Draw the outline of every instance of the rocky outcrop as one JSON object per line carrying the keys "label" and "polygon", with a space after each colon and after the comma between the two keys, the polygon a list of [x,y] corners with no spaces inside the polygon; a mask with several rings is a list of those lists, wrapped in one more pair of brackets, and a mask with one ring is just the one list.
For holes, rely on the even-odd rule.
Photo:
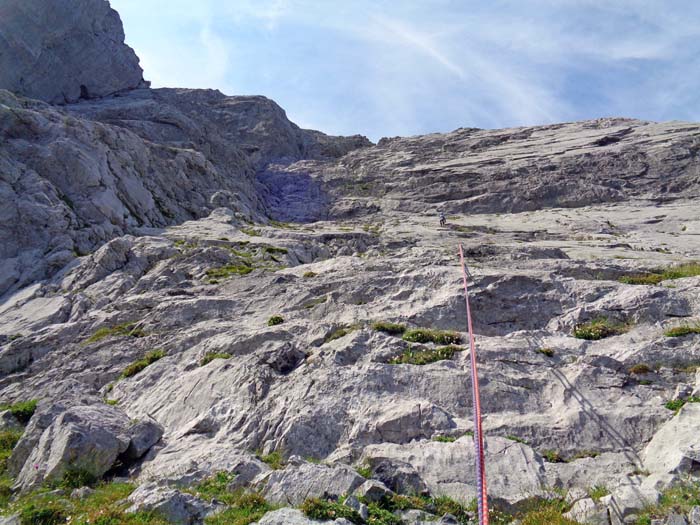
{"label": "rocky outcrop", "polygon": [[27,97],[60,104],[74,102],[78,100],[104,96],[144,85],[142,70],[135,52],[124,43],[125,37],[120,17],[105,0],[52,0],[49,5],[45,0],[6,0],[0,9],[0,89],[6,89]]}

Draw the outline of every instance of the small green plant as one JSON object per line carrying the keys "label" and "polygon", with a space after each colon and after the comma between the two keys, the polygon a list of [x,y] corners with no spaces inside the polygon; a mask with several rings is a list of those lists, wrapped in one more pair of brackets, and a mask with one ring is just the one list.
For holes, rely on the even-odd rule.
{"label": "small green plant", "polygon": [[559,452],[551,449],[546,449],[541,452],[542,457],[547,461],[553,463],[563,463],[567,461],[563,458]]}
{"label": "small green plant", "polygon": [[637,525],[650,525],[653,519],[663,520],[672,510],[678,513],[687,515],[693,507],[700,505],[700,481],[696,480],[687,481],[669,488],[662,492],[658,504],[646,508],[637,518]]}
{"label": "small green plant", "polygon": [[249,236],[259,236],[261,235],[260,231],[255,229],[251,227],[241,227],[240,230],[243,233]]}
{"label": "small green plant", "polygon": [[318,305],[326,302],[327,300],[327,296],[323,296],[311,300],[304,304],[303,307],[305,309],[311,309]]}
{"label": "small green plant", "polygon": [[588,458],[594,458],[600,455],[598,451],[586,449],[582,449],[584,450],[579,450],[575,452],[575,453],[565,461],[570,461],[579,459]]}
{"label": "small green plant", "polygon": [[358,324],[342,327],[334,331],[330,334],[324,339],[324,344],[328,343],[335,340],[339,339],[361,328],[361,325]]}
{"label": "small green plant", "polygon": [[23,336],[24,335],[17,333],[19,334],[13,334],[9,336],[8,340],[11,342],[22,338]]}
{"label": "small green plant", "polygon": [[372,322],[371,329],[382,332],[392,335],[401,335],[405,333],[407,329],[405,325],[401,324],[383,321]]}
{"label": "small green plant", "polygon": [[79,468],[70,468],[65,471],[59,484],[60,487],[69,489],[78,488],[85,486],[93,486],[98,483],[99,479],[94,473],[88,470]]}
{"label": "small green plant", "polygon": [[238,493],[235,503],[230,507],[224,511],[205,518],[204,525],[247,525],[251,523],[256,522],[268,512],[274,508],[265,500],[263,496],[257,493],[246,494],[244,493]]}
{"label": "small green plant", "polygon": [[115,399],[104,399],[105,404],[112,406],[116,406],[119,404],[119,400]]}
{"label": "small green plant", "polygon": [[19,515],[21,524],[42,525],[57,525],[65,523],[68,519],[64,508],[57,502],[46,502],[42,507],[34,503],[30,503],[22,509]]}
{"label": "small green plant", "polygon": [[358,513],[352,509],[338,502],[333,502],[316,498],[311,498],[303,502],[300,508],[303,513],[308,517],[315,520],[335,520],[340,518],[344,518],[355,524],[360,525],[364,522]]}
{"label": "small green plant", "polygon": [[288,250],[285,248],[276,247],[267,245],[263,247],[263,251],[269,254],[287,254]]}
{"label": "small green plant", "polygon": [[0,405],[0,411],[4,411],[9,410],[14,417],[25,426],[27,424],[34,413],[38,402],[38,400],[33,400],[24,401],[11,404],[4,404]]}
{"label": "small green plant", "polygon": [[619,335],[625,333],[630,330],[630,325],[616,322],[604,317],[600,317],[589,322],[576,325],[573,331],[573,336],[579,339],[590,340],[598,340],[612,336]]}
{"label": "small green plant", "polygon": [[618,280],[624,284],[645,285],[655,285],[665,280],[670,280],[696,276],[700,275],[700,263],[696,262],[690,262],[660,270],[640,274],[624,276]]}
{"label": "small green plant", "polygon": [[696,396],[692,396],[685,399],[677,399],[666,402],[664,406],[668,409],[678,413],[683,406],[687,403],[700,403],[700,397]]}
{"label": "small green plant", "polygon": [[513,441],[524,444],[528,444],[529,443],[525,440],[517,436],[513,435],[507,435],[506,438],[512,441]]}
{"label": "small green plant", "polygon": [[546,356],[547,357],[554,357],[555,353],[553,349],[549,348],[541,348],[537,350],[537,352]]}
{"label": "small green plant", "polygon": [[432,439],[433,441],[445,443],[450,443],[455,442],[457,438],[453,436],[434,436]]}
{"label": "small green plant", "polygon": [[438,361],[452,359],[455,353],[465,350],[461,347],[452,345],[431,349],[415,350],[410,346],[401,354],[389,360],[389,364],[396,365],[403,364],[420,365],[424,365]]}
{"label": "small green plant", "polygon": [[[16,430],[5,430],[0,432],[0,477],[4,476],[7,466],[7,461],[11,454],[13,449],[21,437],[22,435],[22,431]],[[0,493],[0,501],[5,494]]]}
{"label": "small green plant", "polygon": [[208,352],[201,358],[199,362],[199,367],[204,366],[216,359],[229,359],[232,355],[227,353],[213,352]]}
{"label": "small green plant", "polygon": [[317,276],[318,274],[315,272],[311,271],[307,271],[303,274],[303,278],[312,278]]}
{"label": "small green plant", "polygon": [[279,315],[275,315],[271,317],[270,317],[268,321],[268,326],[275,326],[283,323],[284,319],[280,316]]}
{"label": "small green plant", "polygon": [[208,276],[211,284],[217,284],[210,281],[214,280],[225,279],[237,275],[241,276],[249,274],[253,271],[253,267],[247,261],[243,261],[243,264],[231,264],[210,269],[206,271],[207,278]]}
{"label": "small green plant", "polygon": [[150,365],[167,355],[165,351],[161,349],[157,349],[148,353],[141,359],[131,364],[125,368],[121,375],[121,378],[126,378],[134,376]]}
{"label": "small green plant", "polygon": [[434,330],[421,328],[407,330],[404,334],[403,340],[416,343],[433,343],[447,345],[455,345],[462,342],[462,338],[460,334],[456,332],[448,331]]}
{"label": "small green plant", "polygon": [[649,373],[653,370],[648,364],[644,363],[639,363],[634,365],[629,368],[629,373],[635,375],[641,375]]}
{"label": "small green plant", "polygon": [[366,462],[356,467],[356,472],[361,476],[367,479],[370,479],[372,475],[372,469],[370,465],[370,464]]}
{"label": "small green plant", "polygon": [[588,494],[590,498],[597,502],[603,497],[609,495],[610,491],[603,485],[596,485],[588,489]]}
{"label": "small green plant", "polygon": [[670,328],[664,331],[664,335],[667,337],[682,337],[687,335],[696,334],[700,334],[700,323],[694,325],[682,325]]}
{"label": "small green plant", "polygon": [[281,451],[274,451],[266,455],[261,454],[263,453],[256,453],[256,457],[261,461],[265,463],[273,469],[278,470],[284,468],[286,464],[283,455]]}
{"label": "small green plant", "polygon": [[97,330],[94,334],[84,341],[85,345],[96,342],[108,337],[128,336],[131,337],[143,337],[147,334],[140,328],[136,326],[136,322],[131,322],[124,323],[111,327],[103,327]]}

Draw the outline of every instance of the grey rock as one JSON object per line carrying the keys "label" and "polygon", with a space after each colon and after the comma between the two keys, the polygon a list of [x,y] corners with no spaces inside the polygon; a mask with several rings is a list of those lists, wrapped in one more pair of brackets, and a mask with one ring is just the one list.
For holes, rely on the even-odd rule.
{"label": "grey rock", "polygon": [[19,513],[14,515],[6,516],[0,516],[0,525],[21,525],[21,521]]}
{"label": "grey rock", "polygon": [[314,525],[320,523],[328,524],[333,523],[339,524],[340,520],[328,521],[322,521],[312,520],[308,518],[299,510],[290,508],[283,508],[278,510],[266,513],[257,523],[257,525]]}
{"label": "grey rock", "polygon": [[15,486],[23,491],[34,487],[42,482],[60,480],[67,471],[74,470],[83,471],[99,478],[113,466],[119,455],[125,451],[129,445],[129,437],[126,431],[129,424],[128,417],[121,411],[106,405],[72,407],[59,414],[41,434],[34,449],[29,454],[15,482]]}
{"label": "grey rock", "polygon": [[367,506],[359,501],[357,497],[353,496],[350,496],[345,499],[344,505],[350,508],[358,513],[362,519],[366,521],[369,516],[369,510]]}
{"label": "grey rock", "polygon": [[697,422],[700,417],[700,405],[695,403],[689,403],[682,407],[678,414],[663,426],[654,436],[644,450],[644,465],[651,473],[667,473],[679,476],[697,470],[700,459],[700,436],[697,432]]}
{"label": "grey rock", "polygon": [[700,506],[695,506],[693,507],[692,507],[688,515],[688,521],[689,525],[700,525]]}
{"label": "grey rock", "polygon": [[376,480],[367,480],[355,490],[354,494],[359,497],[361,497],[370,502],[379,502],[392,496],[394,492],[387,488],[385,484]]}
{"label": "grey rock", "polygon": [[665,525],[689,525],[686,519],[683,515],[673,512],[666,518]]}
{"label": "grey rock", "polygon": [[335,498],[350,493],[363,483],[364,479],[349,467],[342,465],[330,466],[308,463],[297,466],[289,466],[283,470],[273,471],[266,479],[265,487],[262,492],[268,501],[277,504],[283,504],[295,506],[300,504],[306,499],[312,497],[322,498],[327,497]]}
{"label": "grey rock", "polygon": [[154,483],[148,483],[140,486],[129,496],[128,501],[133,504],[126,511],[130,513],[142,511],[159,513],[170,523],[178,525],[191,525],[203,523],[204,517],[215,510],[215,507],[189,494],[165,487],[161,487]]}
{"label": "grey rock", "polygon": [[17,418],[9,410],[5,410],[0,413],[0,430],[22,430],[23,426]]}
{"label": "grey rock", "polygon": [[52,103],[74,102],[82,98],[102,97],[123,90],[135,88],[143,84],[142,71],[134,51],[124,43],[125,36],[119,15],[104,0],[54,0],[49,7],[42,0],[7,0],[3,5],[3,15],[0,21],[0,68],[3,72],[0,82],[0,89],[6,89],[22,95]]}
{"label": "grey rock", "polygon": [[125,456],[130,459],[136,459],[140,458],[155,444],[161,439],[164,431],[163,427],[150,417],[131,425],[127,431],[130,438],[129,446],[125,452]]}
{"label": "grey rock", "polygon": [[95,490],[88,487],[81,487],[73,490],[69,496],[73,499],[83,499],[88,497],[93,494],[94,494]]}

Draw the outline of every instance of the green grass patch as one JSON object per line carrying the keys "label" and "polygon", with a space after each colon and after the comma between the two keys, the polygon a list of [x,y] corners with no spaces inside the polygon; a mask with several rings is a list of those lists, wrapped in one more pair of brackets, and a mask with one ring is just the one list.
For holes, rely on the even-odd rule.
{"label": "green grass patch", "polygon": [[616,322],[604,317],[599,317],[587,323],[582,323],[575,326],[573,330],[573,337],[586,340],[598,340],[609,337],[626,333],[630,329],[630,325]]}
{"label": "green grass patch", "polygon": [[85,345],[96,342],[108,337],[120,337],[124,336],[135,337],[143,337],[147,335],[142,329],[135,326],[136,322],[131,322],[124,323],[111,327],[103,327],[99,329],[91,336],[84,341]]}
{"label": "green grass patch", "polygon": [[410,346],[401,354],[389,360],[388,364],[396,365],[400,364],[423,365],[439,361],[452,359],[455,353],[465,350],[461,347],[452,345],[440,347],[433,349],[415,350]]}
{"label": "green grass patch", "polygon": [[629,373],[633,375],[641,375],[649,373],[653,370],[648,364],[644,363],[639,363],[634,365],[629,368]]}
{"label": "green grass patch", "polygon": [[588,494],[590,498],[597,502],[602,498],[610,494],[610,491],[603,485],[596,485],[588,489]]}
{"label": "green grass patch", "polygon": [[266,245],[262,247],[264,252],[272,255],[273,254],[286,254],[288,253],[288,249]]}
{"label": "green grass patch", "polygon": [[562,463],[567,462],[561,455],[558,451],[550,449],[546,449],[541,451],[541,455],[547,462],[554,463]]}
{"label": "green grass patch", "polygon": [[240,230],[243,233],[249,236],[256,237],[261,235],[260,231],[255,229],[251,227],[241,227]]}
{"label": "green grass patch", "polygon": [[432,438],[432,441],[446,443],[450,443],[454,442],[458,439],[457,438],[453,436],[436,436]]}
{"label": "green grass patch", "polygon": [[148,353],[141,359],[131,364],[125,368],[120,377],[125,378],[131,377],[139,373],[147,367],[165,356],[166,352],[161,349],[157,349]]}
{"label": "green grass patch", "polygon": [[668,409],[678,413],[683,406],[687,403],[700,403],[700,396],[692,396],[686,399],[677,399],[666,402],[664,406]]}
{"label": "green grass patch", "polygon": [[23,433],[21,430],[4,430],[0,432],[0,504],[4,499],[5,497],[9,498],[11,494],[10,488],[12,484],[11,481],[4,486],[2,482],[4,477],[6,476],[7,462],[11,454],[13,449],[21,437]]}
{"label": "green grass patch", "polygon": [[333,502],[316,498],[311,498],[303,502],[300,509],[306,516],[314,520],[335,520],[341,518],[347,519],[353,523],[359,525],[365,523],[357,512],[339,502]]}
{"label": "green grass patch", "polygon": [[323,297],[316,298],[309,301],[303,305],[304,310],[305,309],[311,309],[318,305],[325,303],[328,300],[327,296],[321,296]]}
{"label": "green grass patch", "polygon": [[517,436],[513,435],[506,435],[506,438],[512,441],[517,442],[523,444],[527,444],[529,443],[525,440]]}
{"label": "green grass patch", "polygon": [[406,332],[407,328],[405,325],[401,324],[383,321],[372,322],[371,329],[382,332],[392,335],[402,335]]}
{"label": "green grass patch", "polygon": [[207,352],[201,359],[199,363],[200,367],[208,364],[212,361],[216,359],[229,359],[232,355],[227,353],[211,352]]}
{"label": "green grass patch", "polygon": [[356,472],[361,476],[367,479],[370,479],[372,475],[372,470],[371,466],[367,463],[363,463],[355,468]]}
{"label": "green grass patch", "polygon": [[318,274],[315,272],[311,271],[307,271],[303,274],[303,278],[312,278],[317,276]]}
{"label": "green grass patch", "polygon": [[252,272],[253,268],[250,263],[244,262],[244,264],[230,264],[219,267],[209,269],[206,272],[207,277],[211,280],[216,280],[228,278],[237,275],[241,276],[246,275]]}
{"label": "green grass patch", "polygon": [[268,326],[275,326],[283,323],[284,319],[280,316],[279,315],[275,315],[275,316],[270,317],[268,321]]}
{"label": "green grass patch", "polygon": [[446,345],[455,345],[462,342],[462,337],[458,332],[436,330],[421,328],[407,330],[403,335],[403,340],[416,343],[432,343]]}
{"label": "green grass patch", "polygon": [[0,411],[4,411],[9,410],[14,417],[25,426],[27,424],[34,413],[38,402],[38,400],[29,400],[27,401],[19,402],[12,404],[4,404],[0,405]]}
{"label": "green grass patch", "polygon": [[541,354],[551,358],[554,357],[555,353],[554,349],[548,348],[541,348],[536,351]]}
{"label": "green grass patch", "polygon": [[700,323],[693,325],[682,325],[670,328],[664,331],[664,335],[667,337],[682,337],[687,335],[696,334],[700,334]]}
{"label": "green grass patch", "polygon": [[286,466],[286,462],[281,451],[274,451],[264,456],[261,452],[256,453],[256,457],[261,461],[265,463],[273,469],[276,470],[282,469]]}
{"label": "green grass patch", "polygon": [[119,400],[115,399],[104,399],[105,404],[112,406],[116,406],[119,404]]}
{"label": "green grass patch", "polygon": [[665,280],[670,280],[698,276],[700,275],[700,263],[696,262],[690,262],[651,272],[624,276],[619,279],[619,282],[626,284],[641,285],[655,285]]}
{"label": "green grass patch", "polygon": [[335,340],[339,339],[361,328],[361,325],[357,324],[354,325],[342,327],[334,331],[330,334],[324,339],[324,344],[328,343]]}
{"label": "green grass patch", "polygon": [[685,482],[667,489],[662,492],[658,505],[647,507],[637,518],[637,525],[650,525],[653,519],[662,519],[668,516],[671,511],[687,515],[693,507],[700,505],[700,480],[696,480]]}

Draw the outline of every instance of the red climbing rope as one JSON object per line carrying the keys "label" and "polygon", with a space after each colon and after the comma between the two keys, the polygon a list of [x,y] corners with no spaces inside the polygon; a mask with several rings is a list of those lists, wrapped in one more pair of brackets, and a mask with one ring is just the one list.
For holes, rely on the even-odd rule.
{"label": "red climbing rope", "polygon": [[474,439],[476,463],[477,483],[477,501],[479,520],[479,525],[488,525],[489,521],[487,495],[487,490],[483,447],[484,439],[483,441],[482,421],[476,356],[475,341],[472,326],[472,322],[468,291],[468,281],[462,246],[460,243],[459,248],[460,261],[462,269],[467,318],[467,324],[469,335],[472,388],[474,428]]}

